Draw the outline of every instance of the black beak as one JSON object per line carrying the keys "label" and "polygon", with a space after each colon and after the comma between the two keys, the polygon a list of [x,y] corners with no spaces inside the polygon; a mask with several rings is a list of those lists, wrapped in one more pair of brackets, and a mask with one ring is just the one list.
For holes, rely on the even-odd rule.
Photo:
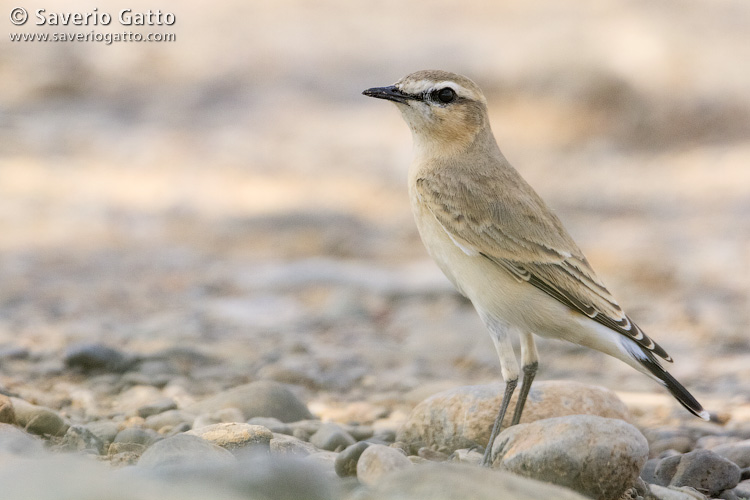
{"label": "black beak", "polygon": [[416,98],[415,97],[404,93],[395,86],[391,85],[392,86],[371,88],[361,92],[366,96],[393,101],[399,103],[405,103]]}

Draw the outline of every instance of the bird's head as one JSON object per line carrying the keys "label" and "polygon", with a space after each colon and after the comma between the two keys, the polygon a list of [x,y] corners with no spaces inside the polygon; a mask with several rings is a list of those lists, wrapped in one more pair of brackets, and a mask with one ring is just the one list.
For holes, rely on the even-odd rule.
{"label": "bird's head", "polygon": [[447,154],[463,151],[473,143],[479,133],[488,127],[486,100],[480,88],[470,79],[453,73],[436,70],[424,70],[407,75],[391,86],[371,88],[364,91],[363,95],[392,101],[397,105],[413,134],[416,146],[438,154]]}

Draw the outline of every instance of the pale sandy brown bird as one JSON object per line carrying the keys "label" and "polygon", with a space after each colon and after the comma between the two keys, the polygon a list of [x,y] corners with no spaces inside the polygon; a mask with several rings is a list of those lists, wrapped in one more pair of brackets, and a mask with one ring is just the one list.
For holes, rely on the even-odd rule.
{"label": "pale sandy brown bird", "polygon": [[659,358],[671,362],[672,358],[627,316],[595,273],[581,251],[553,212],[508,162],[498,147],[490,127],[485,96],[477,85],[466,77],[443,71],[430,70],[412,73],[392,85],[364,90],[364,95],[394,102],[411,130],[415,149],[415,157],[408,174],[410,201],[420,235],[429,253],[457,290],[471,301],[491,334],[499,357],[506,388],[484,457],[485,466],[519,378],[519,368],[511,342],[512,335],[519,335],[524,376],[511,425],[518,423],[538,365],[538,356],[533,335],[565,340],[600,351],[619,359],[662,384],[690,412],[707,420],[708,414],[691,394],[663,368]]}

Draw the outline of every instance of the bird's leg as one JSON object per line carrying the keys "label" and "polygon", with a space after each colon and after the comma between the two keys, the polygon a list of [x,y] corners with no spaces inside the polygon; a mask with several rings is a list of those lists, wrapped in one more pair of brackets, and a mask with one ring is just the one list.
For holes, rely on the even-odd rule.
{"label": "bird's leg", "polygon": [[521,336],[521,346],[523,369],[523,379],[511,424],[511,426],[518,424],[521,418],[525,403],[533,381],[537,372],[538,366],[538,354],[532,333],[524,332]]}
{"label": "bird's leg", "polygon": [[510,425],[512,426],[519,423],[530,388],[538,368],[538,362],[536,361],[523,367],[523,378],[518,400],[517,401],[513,417]]}
{"label": "bird's leg", "polygon": [[499,411],[490,434],[490,437],[481,464],[488,468],[491,464],[491,459],[493,443],[500,430],[512,396],[517,385],[519,373],[519,369],[518,365],[510,338],[510,333],[512,329],[508,324],[502,321],[480,313],[486,325],[491,332],[493,341],[500,361],[502,375],[506,384],[504,394]]}
{"label": "bird's leg", "polygon": [[517,379],[506,382],[505,390],[501,405],[493,426],[488,443],[485,450],[482,460],[481,465],[488,468],[491,464],[492,448],[496,437],[500,429],[514,391],[517,385]]}

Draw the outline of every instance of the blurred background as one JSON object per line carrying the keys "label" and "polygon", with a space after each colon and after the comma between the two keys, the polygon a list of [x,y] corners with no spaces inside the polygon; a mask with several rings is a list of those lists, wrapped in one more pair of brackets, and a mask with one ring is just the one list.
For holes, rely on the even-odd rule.
{"label": "blurred background", "polygon": [[[2,1],[0,51],[0,386],[85,419],[97,412],[77,402],[79,387],[94,383],[64,369],[64,352],[80,342],[102,343],[129,354],[193,353],[167,376],[184,378],[196,397],[230,385],[267,377],[300,386],[320,416],[362,399],[384,406],[408,403],[437,388],[499,380],[499,367],[490,339],[471,307],[457,295],[426,255],[415,229],[406,196],[406,173],[411,156],[411,137],[394,106],[360,96],[365,87],[388,85],[411,71],[434,68],[458,72],[475,80],[487,94],[494,133],[506,156],[560,216],[601,277],[633,318],[677,359],[672,372],[712,410],[727,410],[750,402],[750,63],[750,5],[746,0],[662,1],[494,2],[475,0],[422,2],[318,0],[180,2],[135,0],[106,6],[80,1],[38,4]],[[624,393],[662,393],[659,386],[617,361],[560,342],[542,341],[540,379],[563,378],[604,385]],[[172,43],[10,42],[8,33],[87,32],[176,33]],[[114,16],[110,26],[36,26],[33,11],[90,12],[95,7]],[[122,9],[171,11],[177,19],[173,26],[121,27],[115,16]],[[20,5],[33,14],[26,26],[12,26],[7,13]],[[110,388],[99,393],[102,415],[119,393]],[[679,413],[678,405],[666,397],[658,403]]]}

